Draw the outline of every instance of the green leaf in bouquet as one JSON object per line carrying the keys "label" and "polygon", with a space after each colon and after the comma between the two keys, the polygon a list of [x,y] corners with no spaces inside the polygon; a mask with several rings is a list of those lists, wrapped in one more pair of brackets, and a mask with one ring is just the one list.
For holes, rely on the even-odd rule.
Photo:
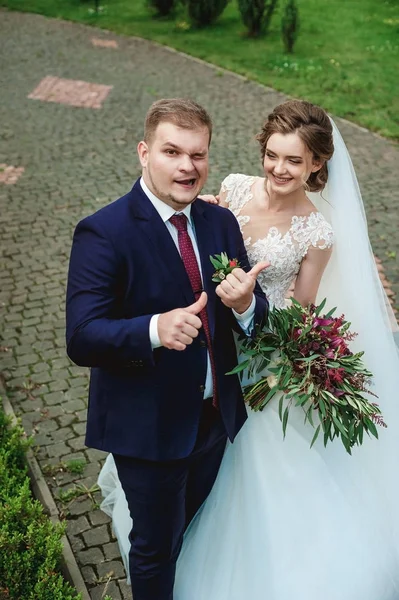
{"label": "green leaf in bouquet", "polygon": [[327,300],[326,301],[326,297],[317,307],[315,311],[316,316],[319,316],[325,305]]}
{"label": "green leaf in bouquet", "polygon": [[286,388],[292,376],[292,369],[289,365],[286,369],[285,373],[281,374],[283,375],[281,384],[284,389]]}
{"label": "green leaf in bouquet", "polygon": [[331,428],[332,424],[330,420],[328,420],[322,422],[322,426],[324,431],[324,446],[326,447],[327,444],[330,439],[331,441]]}
{"label": "green leaf in bouquet", "polygon": [[298,358],[297,357],[296,362],[304,362],[306,363],[311,362],[317,358],[319,358],[321,355],[317,353],[316,353],[309,356],[301,358]]}
{"label": "green leaf in bouquet", "polygon": [[305,417],[304,422],[309,421],[313,428],[314,426],[312,411],[314,410],[312,404],[307,410],[305,414]]}
{"label": "green leaf in bouquet", "polygon": [[281,396],[279,402],[279,412],[278,410],[280,421],[282,421],[283,409],[284,398],[284,394],[281,394]]}
{"label": "green leaf in bouquet", "polygon": [[[323,394],[330,398],[335,404],[336,398],[332,393],[327,390],[323,390]],[[333,412],[334,414],[335,409],[333,406]]]}
{"label": "green leaf in bouquet", "polygon": [[346,394],[344,397],[349,405],[356,410],[359,410],[360,408],[358,403],[352,398],[350,394]]}
{"label": "green leaf in bouquet", "polygon": [[351,443],[348,438],[341,436],[341,440],[346,450],[350,455],[352,454],[351,447]]}
{"label": "green leaf in bouquet", "polygon": [[247,368],[251,361],[248,359],[236,365],[231,371],[226,373],[226,375],[230,375],[237,374],[243,371]]}
{"label": "green leaf in bouquet", "polygon": [[364,429],[362,424],[359,424],[358,428],[358,436],[359,444],[361,445],[363,442]]}
{"label": "green leaf in bouquet", "polygon": [[326,418],[327,414],[326,407],[323,399],[321,395],[318,398],[318,402],[320,411],[322,414],[323,418]]}
{"label": "green leaf in bouquet", "polygon": [[320,430],[320,426],[319,424],[315,431],[314,435],[311,442],[310,448],[312,448],[318,437]]}
{"label": "green leaf in bouquet", "polygon": [[378,439],[378,434],[377,429],[374,423],[371,419],[367,418],[365,418],[365,422],[367,425],[367,429],[374,437]]}
{"label": "green leaf in bouquet", "polygon": [[296,406],[302,406],[308,402],[309,400],[309,396],[306,394],[301,394],[303,395],[299,395],[297,398]]}
{"label": "green leaf in bouquet", "polygon": [[283,420],[282,419],[283,435],[285,439],[286,434],[286,430],[288,421],[289,413],[289,405],[287,405],[284,411]]}
{"label": "green leaf in bouquet", "polygon": [[329,311],[328,312],[324,317],[325,318],[329,318],[333,315],[336,310],[336,307],[333,308]]}
{"label": "green leaf in bouquet", "polygon": [[333,421],[333,422],[336,427],[341,433],[341,435],[345,437],[346,438],[348,438],[348,433],[347,431],[339,419],[335,416],[332,417]]}

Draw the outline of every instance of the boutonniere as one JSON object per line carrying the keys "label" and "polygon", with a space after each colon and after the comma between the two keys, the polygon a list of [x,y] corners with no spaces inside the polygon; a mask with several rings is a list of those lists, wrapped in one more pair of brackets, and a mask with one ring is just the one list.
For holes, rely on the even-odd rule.
{"label": "boutonniere", "polygon": [[239,268],[240,264],[237,259],[229,259],[226,253],[222,252],[221,254],[215,254],[214,256],[210,256],[210,260],[216,271],[213,273],[212,280],[217,283],[221,283],[227,276],[230,273],[235,269],[233,268]]}

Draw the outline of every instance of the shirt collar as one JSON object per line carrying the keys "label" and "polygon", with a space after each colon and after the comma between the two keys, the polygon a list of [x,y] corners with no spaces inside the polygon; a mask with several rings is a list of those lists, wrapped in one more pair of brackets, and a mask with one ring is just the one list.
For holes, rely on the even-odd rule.
{"label": "shirt collar", "polygon": [[174,214],[184,214],[187,218],[189,223],[192,225],[191,220],[191,204],[187,206],[181,211],[177,211],[161,200],[153,194],[145,183],[142,176],[140,182],[142,189],[155,208],[165,224]]}

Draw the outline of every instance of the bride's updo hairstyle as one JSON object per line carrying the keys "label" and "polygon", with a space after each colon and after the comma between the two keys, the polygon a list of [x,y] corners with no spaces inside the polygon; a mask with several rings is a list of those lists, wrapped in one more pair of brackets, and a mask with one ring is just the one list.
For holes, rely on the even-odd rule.
{"label": "bride's updo hairstyle", "polygon": [[277,106],[269,116],[263,126],[261,132],[255,137],[260,142],[262,161],[264,160],[267,143],[270,137],[275,133],[288,134],[296,132],[313,156],[313,160],[323,162],[321,169],[311,174],[306,183],[307,190],[311,192],[318,192],[323,190],[327,182],[328,177],[327,162],[332,156],[334,152],[332,126],[327,114],[322,108],[305,101],[290,100]]}

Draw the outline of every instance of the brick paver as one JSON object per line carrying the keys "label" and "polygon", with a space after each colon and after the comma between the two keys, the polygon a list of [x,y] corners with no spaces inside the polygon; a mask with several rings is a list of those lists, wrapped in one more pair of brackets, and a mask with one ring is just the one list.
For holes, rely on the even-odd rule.
{"label": "brick paver", "polygon": [[[0,308],[0,370],[7,386],[7,392],[27,431],[36,435],[36,455],[68,524],[68,535],[93,599],[101,598],[105,588],[115,600],[128,597],[126,581],[107,517],[98,510],[100,496],[95,484],[104,453],[84,447],[84,439],[89,371],[72,365],[65,355],[64,326],[64,300],[67,265],[73,229],[78,220],[126,192],[140,172],[135,147],[141,137],[144,117],[149,104],[157,98],[168,96],[192,96],[205,106],[214,117],[215,131],[211,155],[211,174],[206,191],[217,191],[221,180],[230,172],[261,173],[259,153],[254,137],[264,117],[285,96],[147,41],[114,35],[119,48],[98,48],[92,44],[93,29],[44,17],[1,11],[0,16],[1,55],[0,165],[16,166],[24,175],[10,185],[0,185]],[[352,156],[363,193],[374,252],[381,260],[394,292],[399,293],[399,223],[397,173],[399,150],[397,146],[356,126],[337,119]],[[113,88],[100,110],[88,110],[54,102],[33,101],[29,96],[42,80],[50,76],[65,81],[95,82]]]}
{"label": "brick paver", "polygon": [[102,107],[102,103],[108,95],[113,86],[92,83],[84,81],[64,79],[58,77],[46,76],[39,84],[28,96],[28,98],[42,101],[59,103],[82,108],[93,108],[98,109]]}
{"label": "brick paver", "polygon": [[23,173],[24,171],[24,167],[17,167],[10,165],[0,164],[0,184],[7,184],[5,185],[15,184]]}
{"label": "brick paver", "polygon": [[93,45],[94,46],[106,48],[112,48],[116,49],[118,48],[118,44],[116,40],[105,39],[97,38],[94,37],[90,39]]}

